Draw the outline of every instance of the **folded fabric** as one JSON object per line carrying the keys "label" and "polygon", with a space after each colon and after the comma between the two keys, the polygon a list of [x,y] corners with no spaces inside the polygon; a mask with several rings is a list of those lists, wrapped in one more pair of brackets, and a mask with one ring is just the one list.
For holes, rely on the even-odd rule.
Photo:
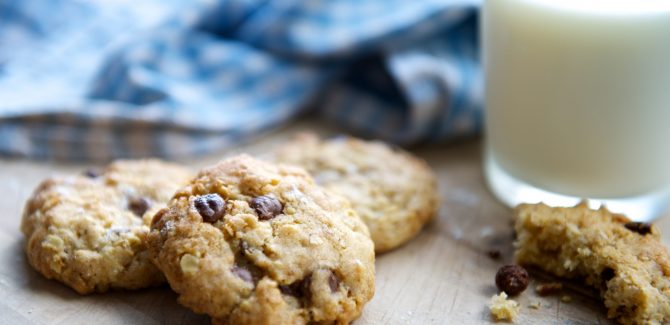
{"label": "folded fabric", "polygon": [[260,0],[192,1],[165,0],[131,1],[0,0],[0,155],[52,159],[101,161],[121,157],[156,156],[174,158],[205,154],[282,125],[309,109],[360,136],[380,138],[403,145],[444,140],[475,134],[480,129],[482,117],[482,77],[478,58],[477,15],[480,0],[438,0],[406,1],[396,0],[264,1]]}

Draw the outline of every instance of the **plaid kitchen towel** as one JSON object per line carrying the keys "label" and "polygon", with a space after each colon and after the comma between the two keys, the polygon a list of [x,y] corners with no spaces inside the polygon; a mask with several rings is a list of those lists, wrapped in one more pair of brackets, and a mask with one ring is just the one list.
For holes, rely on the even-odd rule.
{"label": "plaid kitchen towel", "polygon": [[230,0],[226,1],[136,0],[95,1],[73,0],[0,0],[0,155],[52,159],[103,161],[120,157],[159,156],[173,158],[207,153],[283,124],[309,109],[359,135],[385,139],[402,145],[447,139],[477,133],[482,119],[482,76],[478,60],[477,11],[480,0],[322,0],[304,1]]}

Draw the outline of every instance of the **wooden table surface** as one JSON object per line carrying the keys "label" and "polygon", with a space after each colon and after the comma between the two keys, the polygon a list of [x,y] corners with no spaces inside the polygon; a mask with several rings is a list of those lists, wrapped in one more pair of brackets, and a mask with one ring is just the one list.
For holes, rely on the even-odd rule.
{"label": "wooden table surface", "polygon": [[[376,290],[374,298],[366,306],[362,316],[354,324],[488,324],[493,322],[486,304],[495,292],[494,276],[498,267],[512,260],[511,211],[493,198],[484,185],[481,169],[481,143],[475,139],[456,143],[419,148],[413,152],[427,160],[437,172],[442,200],[439,216],[414,240],[396,250],[377,257]],[[29,267],[23,252],[23,240],[19,227],[23,204],[39,181],[51,175],[79,172],[89,166],[44,162],[38,163],[25,160],[0,160],[0,303],[0,324],[208,324],[208,316],[197,315],[176,303],[176,295],[167,287],[81,296],[57,282],[47,280]],[[562,302],[559,296],[539,297],[529,289],[516,299],[522,305],[517,324],[608,324],[605,311],[593,292],[573,282],[567,293],[573,300],[568,303]],[[335,134],[339,131],[317,121],[309,119],[259,137],[252,143],[203,158],[183,162],[196,168],[213,163],[224,156],[242,152],[262,155],[297,131],[311,129],[326,135]],[[663,218],[657,222],[666,234],[670,234],[670,220]],[[497,260],[491,259],[486,252],[492,249],[500,250],[503,256]],[[534,272],[531,288],[544,277]],[[539,309],[530,309],[529,304],[536,301],[542,302]]]}

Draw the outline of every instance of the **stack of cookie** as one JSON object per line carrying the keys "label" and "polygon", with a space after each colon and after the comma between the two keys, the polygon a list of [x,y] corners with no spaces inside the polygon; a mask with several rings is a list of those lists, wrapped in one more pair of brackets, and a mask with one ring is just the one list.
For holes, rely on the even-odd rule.
{"label": "stack of cookie", "polygon": [[214,323],[243,324],[266,324],[347,323],[357,318],[374,293],[374,253],[391,250],[412,238],[437,212],[437,193],[435,178],[427,164],[408,154],[380,143],[347,138],[322,141],[311,135],[302,135],[276,152],[271,163],[243,155],[224,160],[195,174],[183,167],[154,160],[115,162],[100,172],[43,181],[27,203],[21,228],[26,237],[26,250],[30,264],[47,278],[59,280],[82,294],[118,289],[137,289],[167,282],[179,295],[179,301],[194,311],[210,315]]}

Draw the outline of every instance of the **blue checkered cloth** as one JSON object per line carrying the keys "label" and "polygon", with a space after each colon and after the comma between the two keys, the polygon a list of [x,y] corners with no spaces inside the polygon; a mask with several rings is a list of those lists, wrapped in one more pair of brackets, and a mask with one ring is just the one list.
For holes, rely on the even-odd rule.
{"label": "blue checkered cloth", "polygon": [[482,75],[478,59],[477,14],[480,0],[329,0],[298,1],[232,0],[227,1],[135,0],[95,1],[35,0],[0,0],[0,155],[50,159],[106,161],[113,158],[151,156],[176,158],[210,153],[282,125],[309,110],[358,135],[385,139],[402,145],[445,140],[477,133],[482,124]]}

